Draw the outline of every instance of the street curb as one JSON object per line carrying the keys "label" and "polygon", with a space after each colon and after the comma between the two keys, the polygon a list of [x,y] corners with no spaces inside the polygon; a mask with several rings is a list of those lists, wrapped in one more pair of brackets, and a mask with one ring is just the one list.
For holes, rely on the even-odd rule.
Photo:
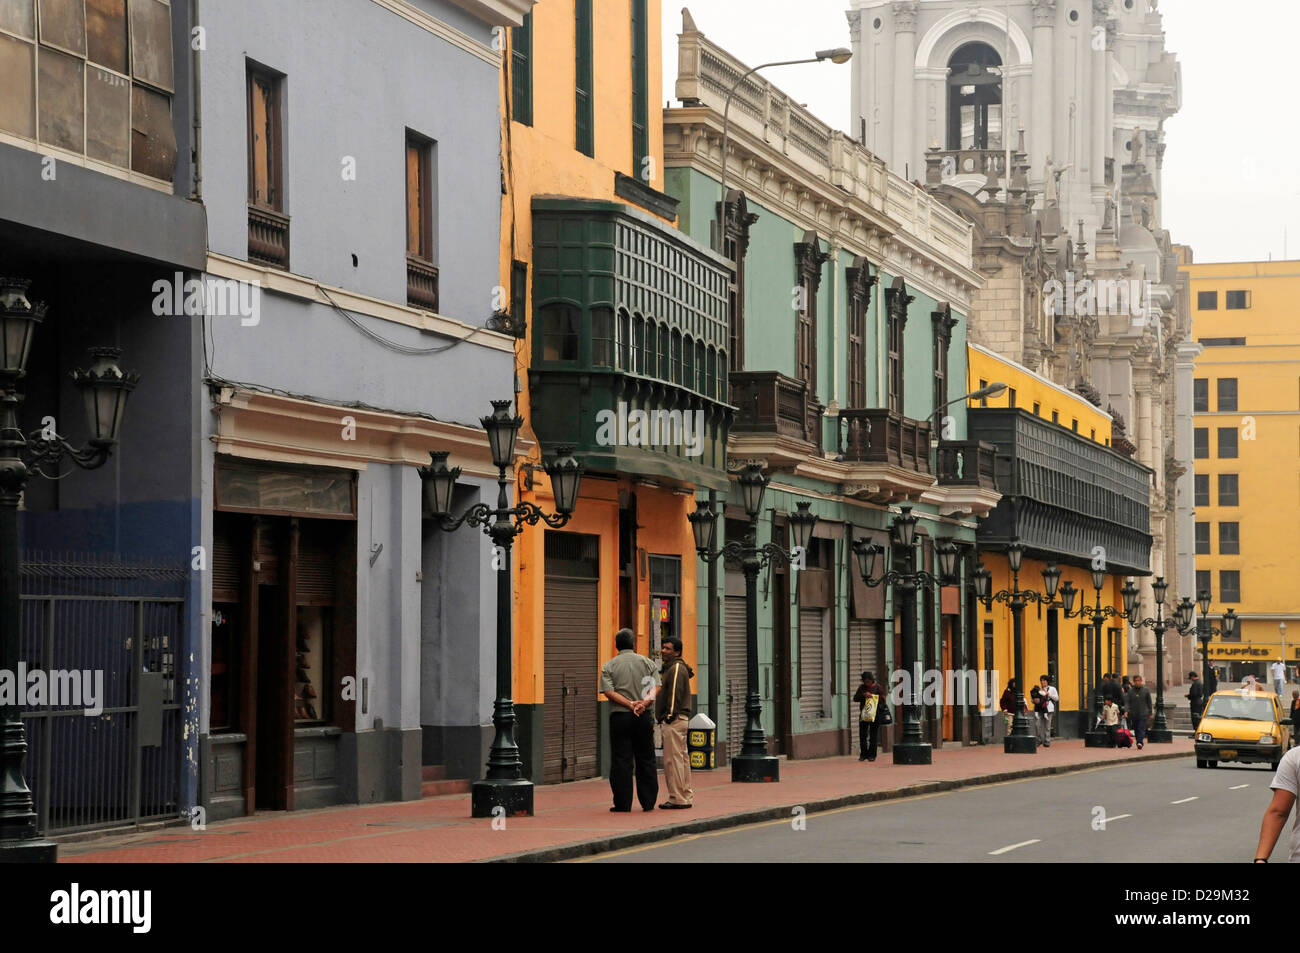
{"label": "street curb", "polygon": [[1193,757],[1193,751],[1143,755],[1141,759],[1125,760],[1111,759],[1000,772],[963,778],[924,782],[905,787],[851,794],[802,803],[753,810],[557,846],[484,859],[479,863],[546,863],[575,859],[672,839],[684,835],[697,834],[773,820],[790,820],[795,808],[801,808],[809,815],[845,807],[1010,781],[1064,774],[1100,767],[1109,767]]}

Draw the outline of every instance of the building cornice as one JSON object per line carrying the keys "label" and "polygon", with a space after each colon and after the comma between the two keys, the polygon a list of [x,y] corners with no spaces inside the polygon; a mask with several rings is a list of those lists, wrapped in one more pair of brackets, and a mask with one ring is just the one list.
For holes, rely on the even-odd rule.
{"label": "building cornice", "polygon": [[210,252],[207,259],[207,274],[253,284],[263,290],[328,306],[335,304],[349,312],[390,321],[454,339],[466,339],[467,343],[513,354],[517,343],[515,337],[481,327],[476,327],[460,320],[380,299],[338,287],[324,285],[308,277],[254,264],[228,256]]}
{"label": "building cornice", "polygon": [[[406,0],[371,0],[371,1],[492,66],[500,68],[501,54],[479,40],[437,19]],[[526,2],[531,8],[531,0],[450,0],[491,23],[503,25],[519,25],[522,21],[522,13],[518,21],[504,21],[483,16],[470,7],[471,3],[487,6],[513,6]]]}
{"label": "building cornice", "polygon": [[537,0],[450,0],[450,2],[493,25],[519,27],[522,23],[524,18],[531,10]]}

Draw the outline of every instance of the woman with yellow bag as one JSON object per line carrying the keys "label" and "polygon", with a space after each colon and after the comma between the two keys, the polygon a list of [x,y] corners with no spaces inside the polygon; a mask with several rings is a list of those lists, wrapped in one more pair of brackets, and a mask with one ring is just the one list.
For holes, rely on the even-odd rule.
{"label": "woman with yellow bag", "polygon": [[860,675],[862,680],[853,698],[859,705],[860,752],[859,761],[875,761],[877,753],[877,731],[879,725],[893,723],[885,699],[885,689],[875,681],[872,672],[864,672]]}

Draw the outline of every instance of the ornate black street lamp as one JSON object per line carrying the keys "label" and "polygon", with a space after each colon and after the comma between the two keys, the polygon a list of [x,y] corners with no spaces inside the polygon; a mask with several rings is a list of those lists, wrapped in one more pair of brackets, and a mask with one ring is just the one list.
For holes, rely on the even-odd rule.
{"label": "ornate black street lamp", "polygon": [[1179,611],[1188,620],[1183,629],[1190,629],[1190,619],[1194,608],[1200,609],[1195,622],[1196,638],[1200,641],[1203,665],[1203,672],[1202,676],[1204,696],[1206,703],[1217,685],[1217,679],[1213,678],[1209,655],[1209,643],[1214,636],[1221,635],[1230,638],[1235,632],[1238,618],[1233,608],[1228,608],[1222,618],[1222,628],[1215,628],[1209,620],[1210,595],[1208,591],[1199,591],[1195,605],[1185,595],[1179,607]]}
{"label": "ornate black street lamp", "polygon": [[1053,564],[1042,570],[1045,593],[1020,589],[1018,579],[1022,563],[1024,548],[1017,538],[1007,549],[1008,563],[1013,576],[1011,589],[991,594],[991,574],[981,563],[974,572],[976,595],[989,611],[995,601],[1008,604],[1012,610],[1013,623],[1014,675],[1017,686],[1012,732],[1004,740],[1004,753],[1037,753],[1037,740],[1031,729],[1025,706],[1023,659],[1023,611],[1028,602],[1049,606],[1053,603],[1061,573]]}
{"label": "ornate black street lamp", "polygon": [[874,575],[877,560],[883,555],[884,548],[863,538],[856,539],[853,545],[862,579],[868,587],[887,585],[893,586],[895,613],[902,613],[903,653],[902,665],[911,684],[904,705],[902,738],[893,750],[893,763],[913,765],[932,763],[932,745],[924,741],[916,697],[918,689],[915,669],[917,657],[916,594],[918,586],[937,587],[955,582],[958,550],[950,540],[937,541],[935,548],[939,566],[939,576],[915,568],[915,532],[918,518],[912,514],[910,506],[902,506],[891,526],[891,535],[906,552],[906,564],[900,569],[887,568],[879,578]]}
{"label": "ornate black street lamp", "polygon": [[1101,591],[1107,581],[1107,571],[1103,568],[1094,568],[1091,572],[1096,604],[1091,609],[1083,603],[1077,612],[1072,608],[1079,593],[1070,581],[1062,584],[1061,591],[1063,613],[1065,618],[1090,616],[1093,624],[1094,634],[1094,651],[1093,670],[1096,679],[1094,689],[1094,710],[1084,734],[1085,747],[1112,747],[1113,743],[1100,724],[1104,700],[1102,689],[1101,652],[1102,624],[1108,617],[1131,617],[1136,610],[1139,591],[1133,578],[1129,576],[1121,591],[1124,604],[1123,610],[1110,605],[1101,606]]}
{"label": "ornate black street lamp", "polygon": [[573,446],[556,446],[556,457],[545,463],[556,504],[556,514],[549,515],[527,500],[510,507],[507,490],[511,482],[505,472],[513,464],[516,438],[524,420],[510,412],[511,400],[493,400],[493,414],[480,420],[487,434],[494,465],[498,468],[498,500],[495,508],[480,501],[458,518],[449,515],[453,491],[462,469],[447,467],[448,451],[431,452],[431,466],[419,468],[429,509],[440,529],[452,532],[465,523],[482,529],[503,554],[498,571],[497,594],[496,696],[493,719],[495,733],[487,764],[486,777],[472,784],[472,817],[490,817],[498,807],[510,816],[533,816],[533,783],[522,777],[522,763],[514,734],[516,719],[512,697],[512,654],[511,551],[514,538],[527,526],[543,521],[553,529],[565,526],[576,507],[583,467],[573,456]]}
{"label": "ornate black street lamp", "polygon": [[1184,624],[1184,609],[1178,606],[1172,619],[1163,618],[1163,603],[1167,592],[1168,584],[1163,577],[1157,577],[1152,585],[1157,611],[1155,619],[1137,619],[1137,607],[1136,602],[1129,620],[1134,627],[1153,628],[1156,637],[1157,691],[1155,716],[1152,726],[1147,733],[1147,741],[1154,743],[1173,743],[1173,733],[1167,726],[1165,715],[1163,673],[1163,637],[1166,630],[1172,627],[1181,634],[1185,634],[1186,628],[1190,623],[1190,600],[1186,600],[1188,622]]}
{"label": "ornate black street lamp", "polygon": [[716,537],[717,515],[705,501],[697,502],[697,510],[688,515],[699,557],[707,562],[723,559],[740,563],[745,578],[747,673],[746,723],[741,753],[732,760],[732,782],[779,782],[779,758],[768,755],[765,735],[761,722],[761,705],[758,687],[757,606],[757,576],[773,559],[789,564],[805,552],[818,517],[810,511],[810,502],[797,502],[797,512],[789,516],[793,546],[789,552],[774,544],[757,545],[757,521],[762,509],[762,500],[769,481],[760,464],[747,464],[737,479],[744,508],[749,520],[748,532],[743,540],[731,540],[718,550],[713,549]]}
{"label": "ornate black street lamp", "polygon": [[[17,408],[23,398],[16,386],[24,376],[35,328],[45,317],[46,305],[30,303],[26,295],[30,281],[0,277],[0,671],[17,672],[20,655],[21,610],[20,606],[18,509],[31,472],[54,480],[65,474],[47,472],[45,467],[56,467],[65,456],[82,469],[95,469],[106,463],[118,441],[127,397],[139,380],[138,375],[123,373],[116,362],[121,352],[115,348],[91,348],[94,365],[87,371],[75,370],[72,376],[85,401],[90,436],[86,448],[75,448],[55,432],[42,428],[25,436],[18,427]],[[0,862],[55,862],[56,845],[37,838],[37,816],[22,771],[26,750],[25,732],[16,703],[0,707]]]}

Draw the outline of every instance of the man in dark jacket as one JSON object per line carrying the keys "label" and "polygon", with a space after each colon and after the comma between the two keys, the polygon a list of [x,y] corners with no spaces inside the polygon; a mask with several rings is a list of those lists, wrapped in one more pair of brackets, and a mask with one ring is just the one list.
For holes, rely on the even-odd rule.
{"label": "man in dark jacket", "polygon": [[669,800],[659,806],[663,809],[687,809],[692,807],[693,794],[687,745],[687,727],[690,716],[690,680],[694,675],[693,671],[681,657],[682,643],[680,638],[668,637],[662,641],[661,652],[664,662],[661,672],[661,688],[655,700],[655,716],[661,727],[664,778],[669,794]]}
{"label": "man in dark jacket", "polygon": [[[859,761],[875,761],[877,754],[878,726],[882,724],[881,709],[886,703],[886,690],[876,682],[872,672],[863,672],[861,676],[862,680],[852,700],[859,704],[860,752]],[[877,699],[875,715],[872,721],[862,721],[861,717],[869,695],[875,695]]]}
{"label": "man in dark jacket", "polygon": [[1109,673],[1103,676],[1101,691],[1103,702],[1108,699],[1113,701],[1119,709],[1123,710],[1125,706],[1125,695],[1118,681],[1118,675],[1114,673]]}
{"label": "man in dark jacket", "polygon": [[1144,685],[1142,675],[1134,676],[1132,686],[1125,697],[1127,713],[1134,733],[1137,748],[1141,749],[1144,745],[1146,736],[1147,722],[1151,715],[1154,707],[1150,690]]}
{"label": "man in dark jacket", "polygon": [[1192,671],[1189,674],[1190,683],[1187,697],[1189,701],[1189,708],[1194,732],[1197,729],[1205,703],[1204,686],[1200,683],[1198,672]]}

